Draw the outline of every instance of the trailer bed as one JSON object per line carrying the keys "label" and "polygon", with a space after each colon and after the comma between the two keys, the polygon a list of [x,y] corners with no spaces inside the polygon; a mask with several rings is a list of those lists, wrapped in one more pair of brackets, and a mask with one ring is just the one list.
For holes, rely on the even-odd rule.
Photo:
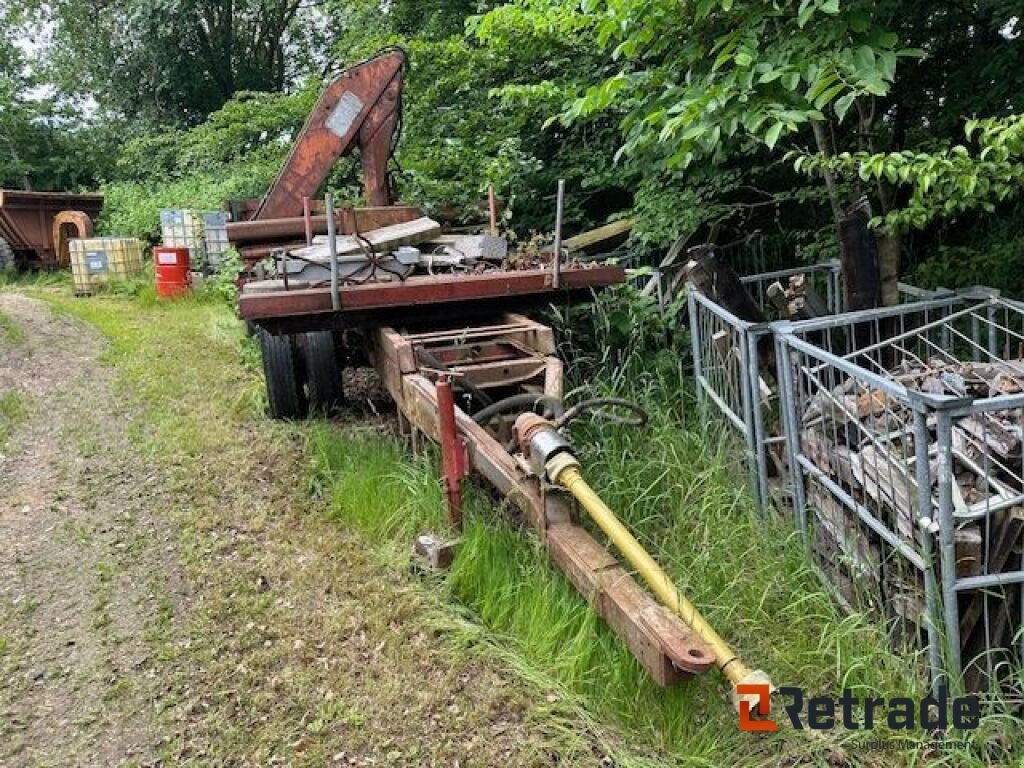
{"label": "trailer bed", "polygon": [[401,281],[348,284],[339,287],[340,311],[333,311],[330,285],[285,289],[279,281],[258,281],[245,284],[239,299],[239,312],[242,318],[262,326],[275,333],[326,328],[362,327],[441,318],[448,320],[541,305],[623,282],[626,274],[618,265],[562,267],[560,277],[561,285],[557,289],[552,286],[552,273],[548,270],[503,271],[478,274],[415,275]]}

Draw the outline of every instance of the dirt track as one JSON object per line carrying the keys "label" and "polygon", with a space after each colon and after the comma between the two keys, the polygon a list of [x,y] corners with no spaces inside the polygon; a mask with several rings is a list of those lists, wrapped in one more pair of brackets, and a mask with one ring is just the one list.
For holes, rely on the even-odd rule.
{"label": "dirt track", "polygon": [[[311,509],[301,478],[301,461],[285,467],[280,452],[264,455],[255,447],[268,442],[257,419],[211,467],[212,475],[189,484],[165,457],[147,457],[130,435],[147,428],[145,409],[118,396],[117,371],[100,360],[106,343],[94,329],[52,312],[40,301],[0,292],[0,309],[24,331],[24,340],[0,340],[0,392],[22,392],[30,413],[0,457],[0,766],[153,765],[598,765],[602,758],[583,728],[551,710],[554,699],[518,678],[507,668],[461,650],[430,622],[431,602],[406,576],[384,572],[364,543]],[[236,483],[238,476],[257,467],[278,479],[255,493]],[[235,455],[248,467],[230,467]]]}
{"label": "dirt track", "polygon": [[174,552],[175,532],[166,520],[151,514],[155,478],[133,454],[124,432],[134,415],[115,399],[110,386],[111,371],[96,363],[102,345],[98,335],[68,319],[53,316],[43,304],[14,295],[3,295],[0,307],[24,332],[24,340],[0,349],[0,391],[19,391],[27,401],[30,418],[12,439],[11,454],[0,462],[0,613],[6,650],[2,660],[3,692],[0,701],[0,757],[5,763],[71,765],[81,762],[112,765],[124,760],[150,761],[158,736],[151,705],[153,681],[147,672],[149,653],[144,634],[160,612],[157,596],[182,589]]}

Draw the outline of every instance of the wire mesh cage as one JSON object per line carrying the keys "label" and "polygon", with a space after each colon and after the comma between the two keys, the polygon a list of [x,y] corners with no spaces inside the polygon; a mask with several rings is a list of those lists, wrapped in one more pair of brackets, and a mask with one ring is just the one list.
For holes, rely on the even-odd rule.
{"label": "wire mesh cage", "polygon": [[953,683],[977,691],[1008,684],[1022,657],[1021,630],[1024,607],[1024,451],[1024,304],[1005,299],[987,288],[901,306],[775,325],[776,360],[795,516],[825,577],[846,602],[884,614],[895,644],[925,649],[933,683],[937,688]]}
{"label": "wire mesh cage", "polygon": [[838,261],[821,264],[766,272],[742,277],[741,281],[766,319],[766,322],[750,322],[739,318],[696,289],[688,290],[688,304],[694,372],[698,396],[706,407],[714,407],[731,427],[739,433],[745,444],[750,485],[759,507],[763,509],[768,503],[772,478],[781,476],[780,458],[783,452],[783,438],[771,426],[778,421],[778,395],[772,381],[761,373],[771,369],[774,350],[768,320],[778,317],[768,296],[769,285],[803,275],[814,292],[825,301],[824,311],[833,315],[841,310],[842,294]]}
{"label": "wire mesh cage", "polygon": [[[798,302],[808,301],[819,316],[834,316],[844,311],[844,294],[840,261],[832,260],[818,264],[786,268],[744,276],[739,279],[764,317],[765,322],[751,322],[739,318],[692,286],[687,293],[696,388],[703,405],[716,411],[744,443],[751,489],[759,509],[764,512],[774,496],[786,493],[784,443],[776,382],[771,322],[780,318],[779,295],[772,299],[773,286],[787,285],[795,289]],[[899,283],[900,301],[909,302],[932,296],[934,292]],[[793,296],[788,288],[784,295]]]}

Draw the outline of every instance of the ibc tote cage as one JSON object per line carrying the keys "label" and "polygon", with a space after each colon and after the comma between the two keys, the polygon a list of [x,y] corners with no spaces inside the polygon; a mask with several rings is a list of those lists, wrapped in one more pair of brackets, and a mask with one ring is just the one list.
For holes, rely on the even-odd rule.
{"label": "ibc tote cage", "polygon": [[[815,550],[819,565],[843,596],[861,606],[880,608],[898,637],[926,649],[934,691],[951,684],[977,691],[1003,680],[1024,659],[1024,553],[1024,454],[1024,304],[999,297],[996,291],[977,289],[926,301],[811,320],[773,323],[781,409],[795,519]],[[747,355],[757,346],[748,333]]]}

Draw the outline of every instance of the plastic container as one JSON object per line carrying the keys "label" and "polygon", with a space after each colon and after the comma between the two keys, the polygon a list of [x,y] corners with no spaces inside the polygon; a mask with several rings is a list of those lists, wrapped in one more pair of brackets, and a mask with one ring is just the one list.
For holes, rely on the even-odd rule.
{"label": "plastic container", "polygon": [[161,231],[161,240],[164,246],[186,248],[189,252],[191,261],[194,269],[201,270],[206,266],[206,248],[202,216],[199,212],[183,209],[181,210],[165,210],[160,213]]}
{"label": "plastic container", "polygon": [[191,289],[191,258],[189,249],[184,247],[164,247],[153,248],[153,257],[156,279],[156,294],[162,298],[175,298],[188,294]]}
{"label": "plastic container", "polygon": [[136,238],[93,238],[79,239],[69,239],[69,249],[75,295],[90,295],[98,285],[113,280],[123,280],[140,275],[143,271],[142,248],[141,242]]}
{"label": "plastic container", "polygon": [[203,214],[203,235],[207,264],[211,269],[216,270],[222,261],[224,254],[230,247],[227,231],[227,214],[223,212],[208,212]]}

